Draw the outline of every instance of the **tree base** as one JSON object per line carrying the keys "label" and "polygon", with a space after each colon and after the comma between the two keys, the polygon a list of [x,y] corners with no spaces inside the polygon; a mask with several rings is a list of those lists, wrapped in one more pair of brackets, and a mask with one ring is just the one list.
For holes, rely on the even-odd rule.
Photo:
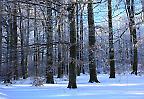
{"label": "tree base", "polygon": [[69,86],[66,88],[72,89],[76,89],[78,87],[76,86]]}
{"label": "tree base", "polygon": [[94,80],[89,80],[89,83],[95,83],[93,82],[99,83],[101,83],[97,80],[95,80],[93,81]]}
{"label": "tree base", "polygon": [[77,87],[76,83],[73,84],[69,83],[67,88],[72,89],[76,89]]}
{"label": "tree base", "polygon": [[52,80],[47,80],[46,83],[49,84],[54,84],[54,81]]}
{"label": "tree base", "polygon": [[132,71],[131,74],[135,74],[137,77],[137,72],[136,71]]}
{"label": "tree base", "polygon": [[117,78],[113,75],[108,78]]}

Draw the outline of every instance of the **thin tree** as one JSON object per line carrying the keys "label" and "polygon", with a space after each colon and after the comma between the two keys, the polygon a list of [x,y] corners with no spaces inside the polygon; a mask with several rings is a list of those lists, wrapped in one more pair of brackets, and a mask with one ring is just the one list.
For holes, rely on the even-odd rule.
{"label": "thin tree", "polygon": [[41,80],[39,78],[40,74],[40,56],[39,43],[39,36],[37,22],[37,10],[38,12],[37,7],[38,6],[34,5],[34,63],[35,73],[36,79],[37,83],[36,81],[36,86],[39,85],[37,86],[41,85],[39,81]]}
{"label": "thin tree", "polygon": [[136,47],[137,41],[137,39],[136,28],[134,14],[135,16],[134,5],[134,0],[126,0],[126,8],[129,21],[129,25],[130,37],[131,41],[129,41],[133,44],[131,45],[132,47],[132,54],[131,52],[132,56],[132,59],[131,57],[132,63],[131,62],[132,67],[132,74],[138,75],[137,74],[138,60],[137,49],[137,45]]}
{"label": "thin tree", "polygon": [[143,20],[144,22],[144,0],[141,0],[142,8]]}
{"label": "thin tree", "polygon": [[115,65],[114,54],[114,50],[113,37],[113,31],[112,18],[112,3],[111,5],[112,1],[113,0],[108,0],[108,19],[109,33],[109,57],[110,71],[110,77],[108,78],[115,78]]}
{"label": "thin tree", "polygon": [[[56,13],[58,14],[57,17],[58,17],[57,21],[57,25],[58,29],[57,28],[58,36],[58,43],[59,41],[58,48],[58,74],[57,78],[62,78],[63,76],[64,71],[63,60],[61,59],[63,59],[62,55],[63,51],[62,50],[63,44],[61,43],[62,39],[63,27],[63,18],[62,14],[64,12],[62,12],[62,8],[61,7],[57,5],[56,8],[58,12],[61,12],[61,13]],[[63,1],[61,0],[57,1],[63,3]]]}
{"label": "thin tree", "polygon": [[10,47],[11,43],[10,45],[11,37],[12,23],[11,7],[11,6],[8,5],[7,8],[8,6],[8,14],[7,12],[8,16],[8,23],[6,27],[7,37],[6,42],[7,40],[7,47],[6,52],[7,50],[6,57],[6,66],[7,64],[5,77],[4,83],[11,83],[12,76],[12,72],[11,59],[11,53],[10,55],[11,51],[11,45]]}
{"label": "thin tree", "polygon": [[89,67],[90,77],[89,82],[93,83],[94,82],[99,83],[98,79],[97,78],[96,66],[95,59],[95,40],[96,42],[95,37],[95,30],[94,19],[93,8],[92,4],[92,0],[88,0],[88,7],[87,5],[88,13],[88,22],[89,36]]}
{"label": "thin tree", "polygon": [[25,73],[25,69],[24,58],[24,39],[23,26],[23,22],[21,8],[19,3],[19,7],[18,5],[19,9],[20,17],[19,23],[20,27],[19,25],[20,32],[21,44],[21,70],[23,79],[26,79]]}
{"label": "thin tree", "polygon": [[2,0],[0,2],[0,77],[2,73],[1,74],[1,70],[2,58]]}
{"label": "thin tree", "polygon": [[83,37],[83,28],[84,30],[83,21],[83,13],[85,5],[86,4],[81,4],[80,6],[81,10],[80,15],[80,72],[84,74],[85,73],[84,69],[83,58],[83,40],[84,42]]}
{"label": "thin tree", "polygon": [[[25,55],[24,54],[25,58],[24,60],[25,68],[25,76],[27,79],[28,75],[28,57],[29,49],[28,51],[29,47],[28,44],[29,46],[29,40],[30,26],[30,17],[29,19],[30,15],[30,5],[29,4],[25,5],[27,6],[27,10],[26,8],[27,14],[27,26],[26,31],[27,29],[26,35],[26,39],[25,37],[26,41],[26,45],[25,43],[26,48]],[[29,2],[29,0],[26,1]]]}
{"label": "thin tree", "polygon": [[80,6],[78,2],[78,0],[76,0],[77,4],[76,2],[76,34],[77,36],[76,40],[77,44],[79,47],[77,47],[77,76],[80,76],[81,70],[80,63],[80,39],[79,26],[79,10]]}
{"label": "thin tree", "polygon": [[18,53],[17,44],[18,40],[17,27],[17,0],[14,0],[13,4],[12,15],[12,27],[10,31],[11,31],[10,39],[11,37],[10,41],[11,51],[10,55],[11,53],[11,58],[10,56],[11,60],[11,64],[13,67],[13,74],[14,80],[17,80],[18,78],[18,62],[17,51]]}

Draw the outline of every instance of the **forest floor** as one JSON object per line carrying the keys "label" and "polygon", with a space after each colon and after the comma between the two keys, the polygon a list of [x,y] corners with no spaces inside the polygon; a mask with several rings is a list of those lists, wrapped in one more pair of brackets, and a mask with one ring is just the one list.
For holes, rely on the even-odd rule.
{"label": "forest floor", "polygon": [[31,81],[32,83],[32,79],[30,78],[26,80],[21,80],[14,82],[16,83],[9,86],[3,85],[5,84],[0,84],[0,99],[90,99],[88,98],[93,99],[144,99],[144,75],[140,76],[130,75],[131,74],[123,75],[118,75],[117,74],[116,79],[108,79],[109,75],[100,74],[99,73],[98,78],[101,83],[88,83],[89,77],[88,75],[82,75],[78,77],[77,78],[77,89],[68,89],[67,87],[68,81],[66,78],[60,79],[56,78],[55,80],[56,84],[44,84],[43,86],[39,87],[32,86]]}

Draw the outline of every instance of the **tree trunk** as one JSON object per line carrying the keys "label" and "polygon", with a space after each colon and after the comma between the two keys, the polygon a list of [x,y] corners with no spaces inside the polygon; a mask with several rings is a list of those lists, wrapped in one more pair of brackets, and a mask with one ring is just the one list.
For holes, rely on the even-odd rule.
{"label": "tree trunk", "polygon": [[63,70],[62,57],[62,44],[60,43],[61,41],[61,25],[60,24],[62,23],[58,23],[58,36],[59,40],[58,51],[58,77],[56,78],[62,78],[63,76]]}
{"label": "tree trunk", "polygon": [[85,6],[83,5],[81,5],[81,9],[80,18],[80,66],[81,70],[80,68],[81,73],[85,74],[84,66],[83,62],[84,64],[83,59],[83,40],[84,42],[83,37],[83,11]]}
{"label": "tree trunk", "polygon": [[10,50],[11,44],[10,43],[11,37],[12,23],[12,16],[11,16],[10,7],[8,7],[8,11],[10,14],[7,16],[9,16],[8,20],[8,24],[6,28],[7,36],[7,48],[6,61],[6,66],[7,64],[6,71],[6,76],[4,82],[6,83],[10,83],[11,78],[12,79],[11,75],[12,77],[12,72],[11,59],[10,60],[11,56],[11,53],[10,55],[11,49]]}
{"label": "tree trunk", "polygon": [[112,4],[111,6],[112,0],[108,0],[108,18],[109,32],[109,56],[110,70],[110,77],[108,78],[115,78],[115,64],[114,55],[114,51],[113,38],[113,34],[112,21]]}
{"label": "tree trunk", "polygon": [[142,12],[143,18],[142,16],[142,21],[144,21],[144,0],[141,0],[142,6]]}
{"label": "tree trunk", "polygon": [[[64,43],[63,43],[62,48],[62,64],[63,70],[63,74],[66,74],[67,76],[68,72],[68,60],[67,62],[68,58],[67,56],[69,56],[67,54],[69,50],[68,51],[68,46]],[[66,23],[64,23],[65,20],[63,20],[62,27],[61,26],[62,30],[62,42],[65,42],[67,41],[66,36],[66,32],[68,31],[65,31],[66,27],[65,29],[66,25]],[[63,17],[63,19],[67,18],[65,17]]]}
{"label": "tree trunk", "polygon": [[137,45],[137,40],[136,29],[134,15],[134,0],[126,0],[126,3],[127,9],[126,9],[128,13],[129,23],[130,37],[132,45],[133,50],[132,53],[132,64],[131,62],[132,66],[132,70],[133,68],[132,74],[133,74],[137,75],[137,71],[138,61],[137,48],[136,43]]}
{"label": "tree trunk", "polygon": [[[22,31],[23,28],[22,23],[23,21],[21,16],[20,19],[20,29],[19,27],[20,31],[21,45],[21,70],[23,79],[26,79],[25,73],[25,69],[24,58],[25,58],[24,55],[24,38],[23,29]],[[19,7],[19,12],[22,17],[21,13],[22,15],[20,5]]]}
{"label": "tree trunk", "polygon": [[2,2],[0,0],[0,77],[2,73],[1,69],[2,59]]}
{"label": "tree trunk", "polygon": [[11,34],[12,32],[11,37],[11,50],[12,58],[11,56],[12,60],[11,58],[12,62],[11,60],[13,66],[14,72],[13,71],[14,80],[17,80],[18,78],[18,62],[17,51],[18,53],[17,44],[18,40],[17,27],[17,15],[16,17],[17,13],[17,0],[15,0],[13,4],[14,9],[13,7],[13,11],[12,15],[13,13],[12,27]]}
{"label": "tree trunk", "polygon": [[35,16],[34,21],[34,61],[35,75],[37,79],[39,76],[39,45],[38,36],[37,23],[37,18],[36,20],[37,16],[37,13],[36,15],[37,11],[37,6],[34,6],[34,18]]}
{"label": "tree trunk", "polygon": [[69,15],[68,18],[69,16],[70,28],[70,44],[71,42],[70,51],[70,58],[71,60],[69,64],[69,81],[67,89],[68,88],[77,88],[76,81],[76,30],[75,23],[76,25],[75,20],[75,5],[73,2],[68,8],[67,10],[69,11]]}
{"label": "tree trunk", "polygon": [[[29,20],[30,14],[30,6],[31,5],[27,4],[27,18],[28,16],[27,22],[27,26],[26,39],[26,45],[25,43],[26,47],[25,56],[24,54],[25,57],[24,61],[25,67],[25,75],[27,79],[28,75],[28,64],[29,50],[29,40],[30,26],[30,18]],[[30,0],[28,0],[28,1],[29,1]]]}
{"label": "tree trunk", "polygon": [[98,79],[97,78],[96,66],[95,59],[95,31],[94,18],[93,11],[92,0],[87,0],[89,1],[88,6],[88,20],[89,34],[89,66],[90,78],[89,82],[93,83],[94,82],[99,83]]}
{"label": "tree trunk", "polygon": [[[77,38],[76,39],[77,45],[78,47],[79,46],[78,48],[77,46],[77,59],[76,58],[77,62],[77,76],[80,76],[81,70],[80,64],[80,40],[79,27],[79,4],[77,2],[76,7],[76,30]],[[78,0],[75,1],[78,2]]]}
{"label": "tree trunk", "polygon": [[52,38],[53,34],[52,25],[52,11],[51,6],[52,8],[52,3],[47,1],[46,0],[47,9],[47,13],[46,28],[47,42],[47,59],[46,74],[46,83],[49,83],[54,84],[53,71],[53,59],[52,61],[53,57],[52,59],[53,55],[52,53],[53,51],[53,42]]}
{"label": "tree trunk", "polygon": [[[62,55],[63,51],[62,49],[63,45],[61,42],[62,42],[62,38],[63,28],[63,15],[62,17],[61,13],[57,13],[58,15],[57,14],[58,18],[57,22],[58,28],[57,30],[58,34],[58,43],[59,41],[58,46],[58,74],[57,78],[62,78],[63,76],[64,71],[64,67],[62,66],[64,66],[63,62],[64,63],[62,59],[63,59]],[[60,6],[56,6],[56,8],[58,12],[62,12],[63,14],[62,9]],[[61,0],[58,1],[62,3],[64,2]]]}

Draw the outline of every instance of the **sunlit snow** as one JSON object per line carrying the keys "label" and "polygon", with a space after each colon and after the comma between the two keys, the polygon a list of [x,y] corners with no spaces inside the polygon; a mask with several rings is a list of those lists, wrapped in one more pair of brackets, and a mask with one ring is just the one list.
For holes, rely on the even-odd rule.
{"label": "sunlit snow", "polygon": [[2,84],[0,86],[0,99],[90,99],[88,98],[95,99],[144,99],[144,76],[124,75],[118,75],[117,74],[116,79],[108,79],[109,75],[104,75],[100,74],[99,76],[98,74],[98,79],[99,79],[101,83],[97,84],[98,83],[88,83],[89,77],[88,75],[83,75],[79,77],[77,77],[77,84],[78,88],[76,89],[68,89],[67,86],[68,80],[59,79],[55,78],[55,80],[56,84],[44,84],[44,86],[38,87],[36,87],[32,86],[31,82],[33,82],[29,79],[26,80],[28,81],[20,80],[22,81],[17,81],[16,84],[14,84],[10,86],[6,86]]}

